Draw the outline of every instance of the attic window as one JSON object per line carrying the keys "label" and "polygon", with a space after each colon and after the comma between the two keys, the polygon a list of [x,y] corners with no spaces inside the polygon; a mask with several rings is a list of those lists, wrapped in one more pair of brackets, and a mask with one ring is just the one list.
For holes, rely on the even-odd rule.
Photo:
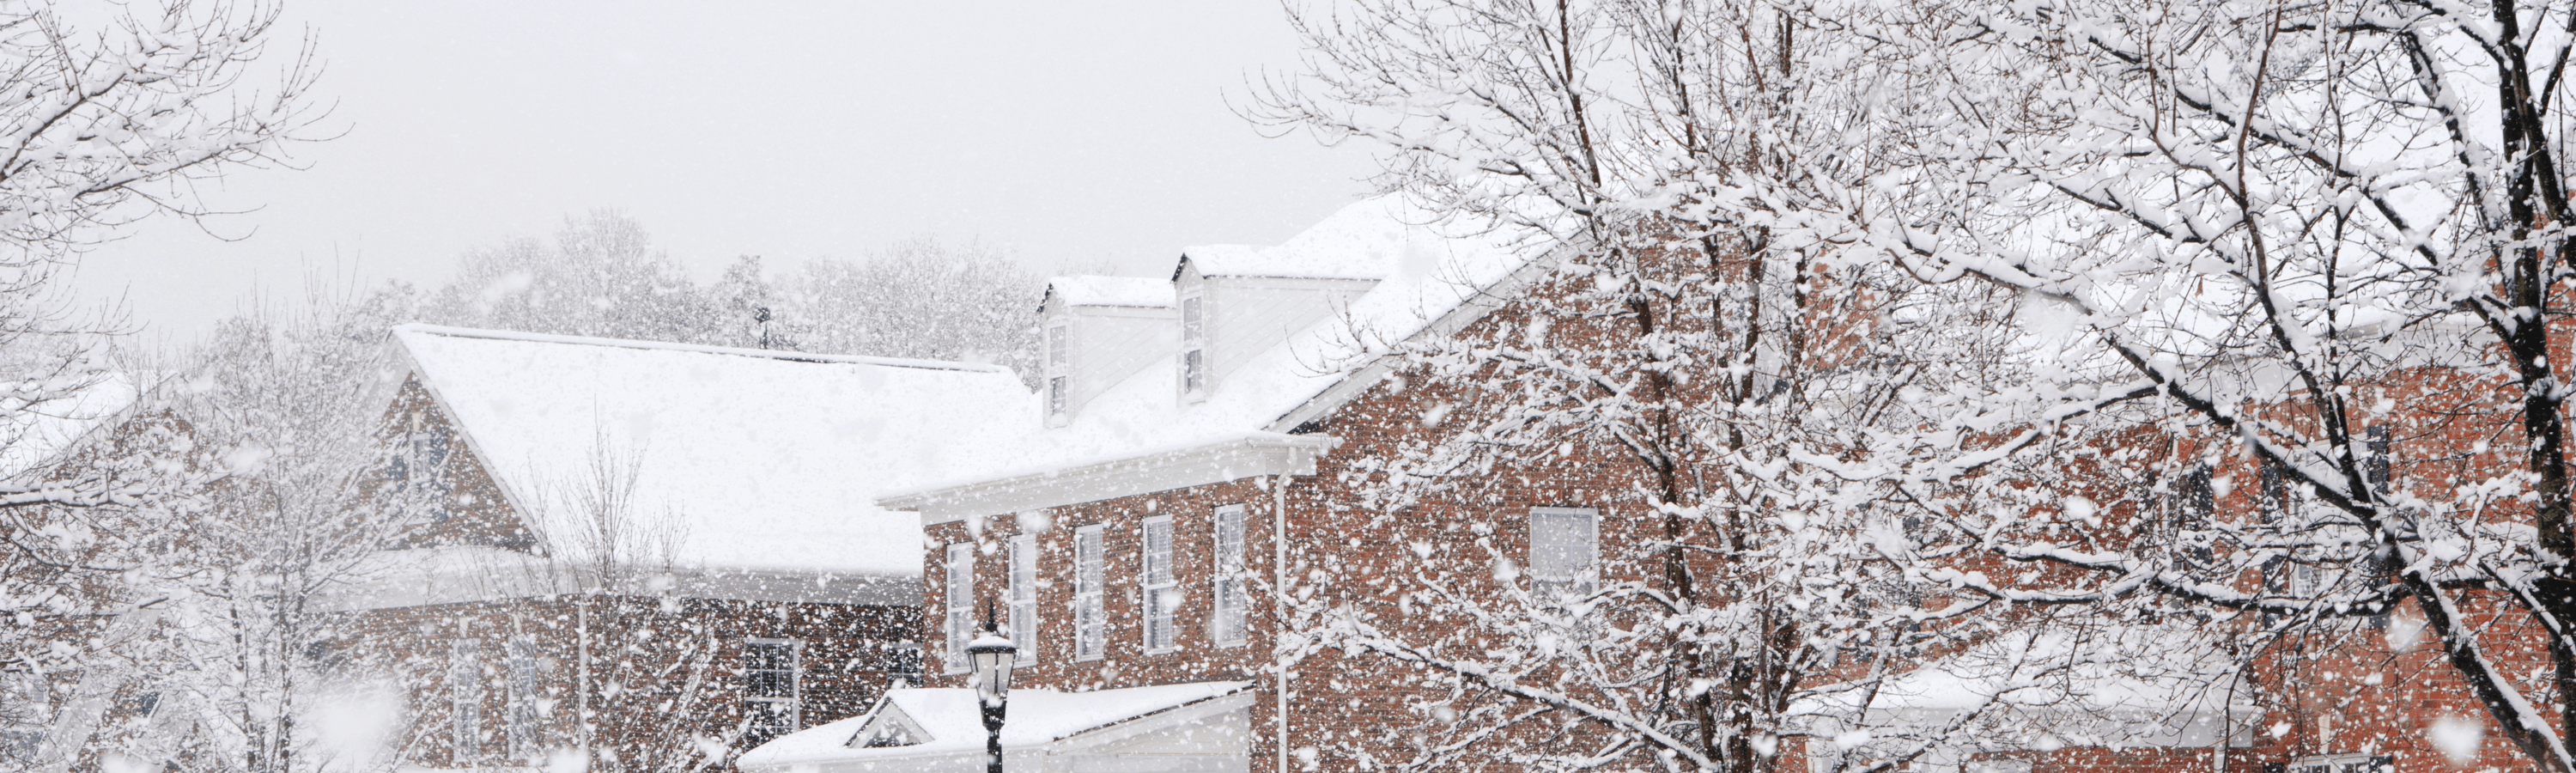
{"label": "attic window", "polygon": [[399,509],[409,515],[429,521],[441,521],[450,517],[448,467],[452,443],[449,431],[445,425],[422,413],[412,413],[394,439],[386,465],[387,487]]}
{"label": "attic window", "polygon": [[1206,343],[1203,296],[1195,291],[1181,297],[1182,348],[1181,359],[1183,396],[1193,400],[1204,399],[1207,391],[1207,366],[1205,354]]}

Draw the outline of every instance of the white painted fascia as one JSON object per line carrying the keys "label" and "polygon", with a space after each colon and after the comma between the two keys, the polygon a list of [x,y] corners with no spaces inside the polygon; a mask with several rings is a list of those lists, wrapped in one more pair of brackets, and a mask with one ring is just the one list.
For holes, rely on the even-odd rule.
{"label": "white painted fascia", "polygon": [[879,508],[918,511],[925,527],[967,518],[1082,503],[1268,475],[1313,475],[1316,458],[1340,444],[1339,438],[1317,435],[1292,436],[1266,433],[1198,446],[877,499]]}

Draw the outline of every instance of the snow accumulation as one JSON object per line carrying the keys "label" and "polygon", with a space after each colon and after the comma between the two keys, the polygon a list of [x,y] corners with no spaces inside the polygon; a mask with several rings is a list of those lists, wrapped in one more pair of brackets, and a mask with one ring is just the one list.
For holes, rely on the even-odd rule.
{"label": "snow accumulation", "polygon": [[[1934,663],[1874,682],[1863,680],[1822,691],[1792,707],[1790,714],[1807,716],[1846,730],[1866,700],[1865,726],[1875,730],[1917,731],[1945,724],[1961,712],[1983,707],[1989,717],[2005,719],[2014,732],[1981,740],[1992,748],[2016,748],[2051,739],[2083,745],[2201,747],[2240,733],[2261,710],[2250,702],[2252,691],[2221,648],[2182,645],[2191,635],[2172,632],[2130,631],[2130,641],[2076,643],[2064,636],[2019,634],[1997,637]],[[2097,654],[2106,645],[2120,653],[2113,658]]]}
{"label": "snow accumulation", "polygon": [[[1040,425],[1029,391],[1005,368],[962,364],[739,349],[405,325],[394,336],[423,384],[459,425],[465,446],[484,463],[513,505],[546,534],[570,535],[569,502],[586,485],[596,488],[598,464],[634,477],[629,510],[639,526],[669,532],[680,567],[918,575],[921,543],[917,517],[880,510],[873,500],[882,493],[983,468],[994,450],[1019,447]],[[578,552],[573,540],[549,538],[549,553]]]}
{"label": "snow accumulation", "polygon": [[1431,212],[1400,196],[1382,196],[1354,203],[1281,244],[1269,247],[1237,245],[1204,245],[1185,248],[1182,256],[1204,276],[1385,280],[1404,273],[1429,273],[1461,253],[1510,242],[1508,230]]}
{"label": "snow accumulation", "polygon": [[1154,278],[1083,275],[1053,277],[1048,280],[1046,303],[1061,303],[1068,306],[1091,306],[1157,308],[1169,308],[1176,305],[1172,282]]}
{"label": "snow accumulation", "polygon": [[[1295,427],[1284,419],[1388,352],[1391,347],[1462,311],[1533,263],[1525,249],[1507,232],[1480,224],[1443,219],[1388,197],[1356,203],[1275,248],[1228,248],[1218,270],[1251,276],[1354,277],[1378,280],[1370,289],[1311,328],[1286,335],[1231,373],[1200,403],[1180,400],[1175,357],[1156,357],[1083,406],[1064,427],[1043,431],[1014,452],[992,454],[975,470],[899,493],[924,495],[980,481],[1063,472],[1086,465],[1170,451],[1274,437]],[[1193,248],[1182,260],[1198,262],[1208,248]],[[1041,411],[1032,395],[1030,413]]]}
{"label": "snow accumulation", "polygon": [[[987,741],[980,705],[972,688],[910,688],[890,690],[870,712],[782,736],[744,754],[735,764],[747,773],[767,773],[814,768],[819,763],[862,763],[958,754],[981,756]],[[1006,757],[1101,729],[1242,692],[1252,684],[1244,681],[1210,681],[1072,693],[1040,688],[1011,690],[1002,738]],[[926,736],[905,738],[913,744],[869,746],[876,721],[906,722],[906,731]],[[831,765],[835,768],[864,769],[863,765]],[[918,768],[889,765],[888,772]],[[980,758],[972,770],[983,770]]]}
{"label": "snow accumulation", "polygon": [[[378,551],[313,600],[318,608],[330,611],[418,606],[575,593],[597,588],[603,579],[588,565],[481,544]],[[864,571],[760,571],[721,566],[665,569],[655,566],[612,580],[608,591],[638,595],[668,594],[680,597],[892,605],[917,604],[919,589],[916,577]]]}
{"label": "snow accumulation", "polygon": [[135,379],[125,374],[104,374],[94,383],[83,385],[58,398],[9,413],[0,422],[0,478],[15,476],[50,461],[75,446],[82,437],[114,419],[142,397]]}

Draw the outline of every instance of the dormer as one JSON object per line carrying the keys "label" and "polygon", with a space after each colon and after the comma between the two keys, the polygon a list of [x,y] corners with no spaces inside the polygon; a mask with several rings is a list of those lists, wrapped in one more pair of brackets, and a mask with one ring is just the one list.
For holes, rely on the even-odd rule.
{"label": "dormer", "polygon": [[1051,278],[1040,310],[1047,425],[1064,426],[1092,399],[1176,347],[1175,300],[1171,283],[1162,279],[1133,277],[1076,276]]}
{"label": "dormer", "polygon": [[1176,386],[1183,404],[1203,401],[1229,375],[1264,352],[1325,320],[1374,287],[1384,276],[1385,262],[1372,255],[1317,255],[1284,247],[1260,248],[1232,245],[1189,247],[1179,261],[1172,279],[1180,323]]}

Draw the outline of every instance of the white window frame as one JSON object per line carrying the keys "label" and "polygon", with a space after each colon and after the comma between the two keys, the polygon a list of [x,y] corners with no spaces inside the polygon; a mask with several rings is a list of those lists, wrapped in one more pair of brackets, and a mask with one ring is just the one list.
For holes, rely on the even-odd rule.
{"label": "white window frame", "polygon": [[2311,755],[2295,758],[2285,766],[2286,773],[2394,773],[2396,767],[2392,756],[2384,754],[2360,753],[2338,753],[2334,754]]}
{"label": "white window frame", "polygon": [[1177,364],[1180,391],[1186,402],[1202,402],[1209,394],[1210,378],[1207,345],[1207,330],[1210,321],[1206,296],[1203,288],[1192,288],[1181,293],[1178,300],[1178,313],[1181,325],[1181,350]]}
{"label": "white window frame", "polygon": [[532,635],[520,634],[511,637],[505,642],[508,692],[507,721],[507,746],[509,758],[522,761],[539,759],[543,755],[544,743],[538,710],[543,697],[537,671],[539,654],[536,640]]}
{"label": "white window frame", "polygon": [[1069,322],[1057,321],[1046,327],[1044,385],[1049,426],[1063,426],[1068,423],[1071,411],[1071,326]]}
{"label": "white window frame", "polygon": [[[1173,560],[1176,554],[1173,518],[1168,514],[1146,517],[1140,527],[1140,627],[1145,652],[1151,655],[1179,650],[1177,624],[1181,590]],[[1157,531],[1161,539],[1157,545]]]}
{"label": "white window frame", "polygon": [[1240,646],[1247,642],[1249,594],[1247,585],[1249,578],[1247,555],[1246,508],[1242,503],[1217,506],[1211,515],[1213,520],[1210,639],[1219,647]]}
{"label": "white window frame", "polygon": [[[1531,591],[1542,603],[1552,606],[1588,597],[1597,591],[1600,579],[1599,513],[1593,508],[1538,507],[1530,509],[1527,572],[1531,579]],[[1581,559],[1581,566],[1563,567],[1543,564],[1541,557],[1551,550],[1541,541],[1561,531],[1541,526],[1544,521],[1581,519],[1582,526],[1570,553]]]}
{"label": "white window frame", "polygon": [[1015,662],[1021,665],[1036,662],[1038,649],[1037,566],[1040,557],[1036,533],[1025,533],[1012,536],[1008,542],[1007,582],[1008,624],[1009,635],[1016,647]]}
{"label": "white window frame", "polygon": [[1105,524],[1095,524],[1075,528],[1075,557],[1073,615],[1075,622],[1074,656],[1076,661],[1097,660],[1105,657],[1106,631],[1105,588],[1106,576]]}
{"label": "white window frame", "polygon": [[963,674],[969,669],[964,652],[965,646],[973,637],[973,582],[975,545],[969,542],[947,544],[943,569],[943,603],[945,618],[943,625],[946,641],[942,662],[943,674]]}
{"label": "white window frame", "polygon": [[458,638],[451,643],[449,679],[451,754],[453,762],[460,766],[472,766],[482,762],[482,656],[480,639]]}
{"label": "white window frame", "polygon": [[[753,704],[765,704],[771,712],[783,710],[786,721],[780,736],[801,730],[801,702],[802,690],[803,642],[795,638],[767,637],[746,637],[743,641],[743,680],[742,697],[747,715],[753,708]],[[751,675],[754,671],[750,656],[753,646],[785,646],[787,654],[788,696],[755,696],[750,694]],[[771,672],[777,669],[757,669]]]}

